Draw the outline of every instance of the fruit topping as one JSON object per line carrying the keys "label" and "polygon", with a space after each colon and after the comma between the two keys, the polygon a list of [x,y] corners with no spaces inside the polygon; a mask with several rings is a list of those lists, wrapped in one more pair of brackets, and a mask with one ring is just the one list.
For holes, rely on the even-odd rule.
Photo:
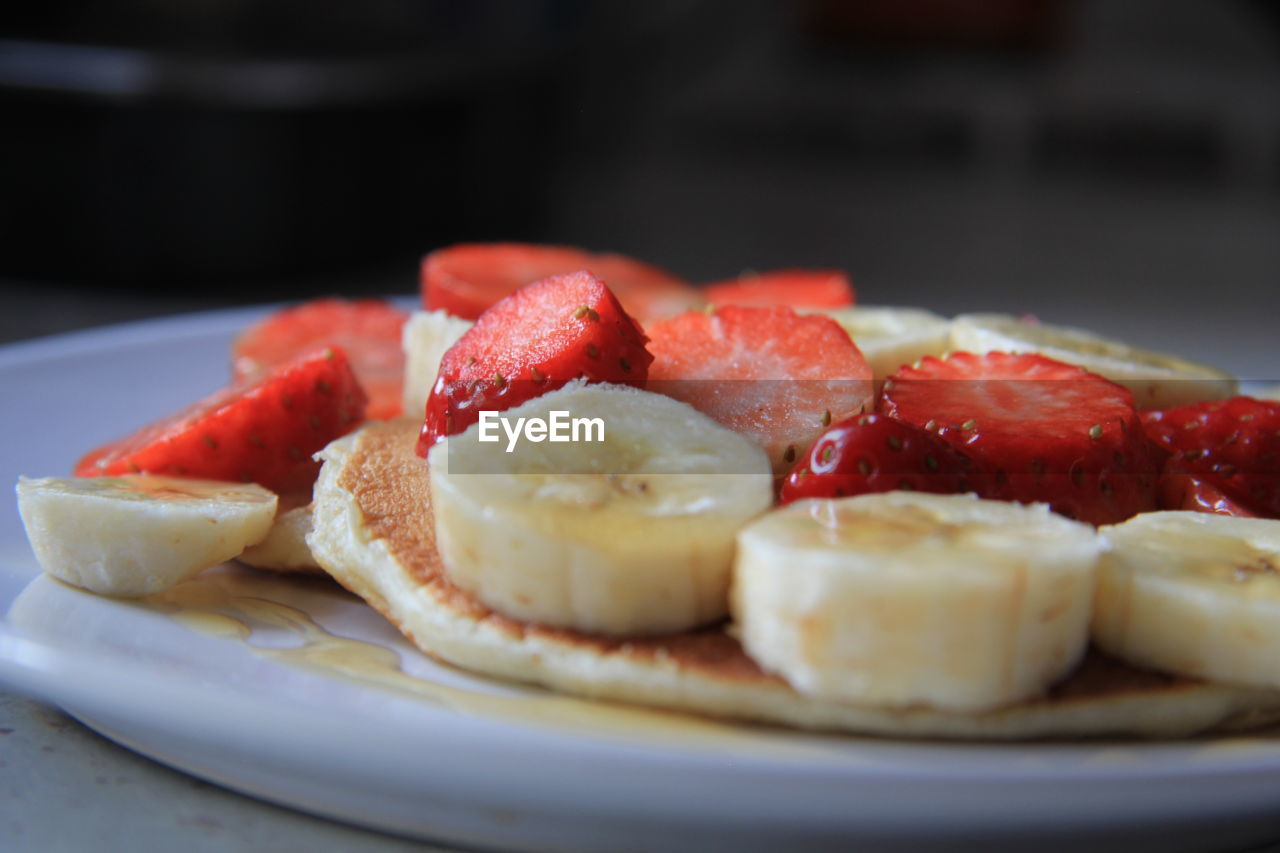
{"label": "fruit topping", "polygon": [[722,424],[759,442],[768,454],[776,474],[784,475],[828,426],[872,408],[871,371],[860,351],[841,327],[828,317],[817,315],[802,316],[785,307],[724,306],[711,312],[690,312],[652,326],[649,331],[654,362],[649,372],[649,388],[687,402]]}
{"label": "fruit topping", "polygon": [[474,319],[501,299],[523,286],[537,280],[586,269],[605,281],[629,314],[646,320],[670,316],[701,304],[702,298],[691,285],[666,271],[620,254],[588,252],[579,248],[517,243],[476,244],[456,245],[434,251],[424,258],[421,269],[421,287],[424,307],[429,310],[441,309],[465,319]]}
{"label": "fruit topping", "polygon": [[980,497],[1047,504],[1061,514],[1096,524],[1113,523],[1156,508],[1157,458],[1143,434],[1130,391],[1088,371],[1034,354],[987,353],[983,355],[961,352],[942,359],[926,356],[917,367],[903,367],[885,382],[882,411],[935,433],[973,460],[977,468],[971,479]]}
{"label": "fruit topping", "polygon": [[499,411],[511,408],[581,377],[589,381],[643,385],[653,358],[645,348],[646,336],[601,280],[585,270],[536,281],[504,298],[480,316],[475,325],[444,353],[436,382],[427,403],[425,420],[418,449],[423,456],[440,438],[463,431],[478,419],[481,410]]}
{"label": "fruit topping", "polygon": [[401,392],[405,361],[401,339],[408,313],[382,300],[366,299],[350,301],[334,298],[322,298],[280,310],[244,330],[233,345],[233,376],[236,381],[248,380],[268,369],[291,360],[304,353],[322,346],[334,345],[344,350],[359,381],[368,396],[367,418],[388,419],[401,414]]}
{"label": "fruit topping", "polygon": [[941,493],[958,493],[970,490],[969,475],[974,467],[965,456],[937,435],[914,425],[881,414],[867,414],[848,419],[832,426],[813,444],[805,458],[800,461],[788,476],[781,490],[781,503],[786,503],[805,498],[829,498],[901,490]]}
{"label": "fruit topping", "polygon": [[846,274],[839,270],[786,269],[761,273],[745,273],[737,278],[712,283],[705,286],[703,292],[707,301],[716,305],[773,306],[784,305],[799,309],[844,307],[852,305],[855,300],[854,290]]}
{"label": "fruit topping", "polygon": [[311,456],[329,442],[351,430],[364,419],[366,399],[345,353],[339,347],[327,347],[261,373],[254,380],[232,386],[207,397],[128,436],[91,451],[74,467],[76,476],[114,475],[144,473],[236,482],[255,482],[282,495],[309,493],[320,465]]}
{"label": "fruit topping", "polygon": [[[1223,401],[1209,402],[1144,413],[1142,419],[1146,432],[1154,442],[1170,454],[1165,466],[1166,505],[1171,509],[1199,507],[1187,505],[1187,501],[1219,507],[1215,512],[1238,509],[1266,517],[1280,517],[1280,402],[1239,396]],[[1197,481],[1199,497],[1187,494],[1187,477]],[[1204,496],[1210,487],[1228,500]]]}

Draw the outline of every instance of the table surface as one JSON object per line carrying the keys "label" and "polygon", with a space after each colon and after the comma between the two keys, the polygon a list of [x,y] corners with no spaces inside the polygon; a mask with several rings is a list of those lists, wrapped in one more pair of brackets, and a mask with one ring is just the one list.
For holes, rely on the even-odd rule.
{"label": "table surface", "polygon": [[349,827],[238,795],[155,763],[97,735],[58,709],[9,692],[0,692],[0,848],[13,853],[59,853],[63,851],[113,850],[254,851],[366,851],[384,853],[446,849]]}

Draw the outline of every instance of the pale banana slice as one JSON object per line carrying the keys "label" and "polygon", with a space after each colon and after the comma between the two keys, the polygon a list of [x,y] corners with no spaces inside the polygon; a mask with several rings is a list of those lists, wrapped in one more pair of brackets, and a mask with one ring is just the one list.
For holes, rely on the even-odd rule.
{"label": "pale banana slice", "polygon": [[323,573],[323,569],[317,563],[305,539],[313,527],[313,505],[307,504],[278,514],[266,536],[256,544],[249,546],[238,557],[239,561],[255,568],[284,572]]}
{"label": "pale banana slice", "polygon": [[1109,653],[1140,666],[1225,683],[1280,688],[1280,520],[1231,517],[1199,512],[1171,511],[1143,514],[1100,531],[1112,542],[1112,551],[1101,560],[1092,632],[1095,643]]}
{"label": "pale banana slice", "polygon": [[443,354],[473,325],[471,321],[456,317],[441,310],[429,311],[417,310],[411,313],[403,328],[402,343],[406,358],[402,399],[405,415],[422,418],[426,403],[436,379]]}
{"label": "pale banana slice", "polygon": [[951,350],[981,353],[994,351],[1039,353],[1053,359],[1078,366],[1107,378],[1130,389],[1139,409],[1165,409],[1197,402],[1228,398],[1237,392],[1238,382],[1232,375],[1217,368],[1192,362],[1173,355],[1138,348],[1079,329],[1025,321],[1011,315],[993,314],[968,314],[958,316],[951,322]]}
{"label": "pale banana slice", "polygon": [[230,559],[267,535],[276,511],[277,496],[261,486],[148,475],[112,477],[19,479],[17,490],[19,508],[30,543],[43,571],[61,580],[100,594],[134,597],[159,592],[200,571]]}
{"label": "pale banana slice", "polygon": [[1075,667],[1086,649],[1095,568],[1101,545],[1092,527],[1051,514],[1045,506],[979,500],[975,496],[892,492],[844,499],[799,501],[758,520],[741,531],[731,601],[740,638],[748,654],[765,668],[778,673],[802,694],[872,706],[902,707],[921,706],[960,711],[988,710],[1034,696]]}
{"label": "pale banana slice", "polygon": [[1270,384],[1255,389],[1251,389],[1248,393],[1257,399],[1272,401],[1280,401],[1280,384]]}
{"label": "pale banana slice", "polygon": [[879,382],[904,365],[912,364],[927,355],[941,356],[949,346],[950,324],[946,318],[926,310],[914,308],[856,306],[849,308],[833,309],[823,312],[837,321],[847,332],[862,352],[873,372],[874,379]]}
{"label": "pale banana slice", "polygon": [[725,617],[735,534],[744,523],[770,506],[772,498],[770,465],[763,451],[752,441],[725,428],[689,406],[665,396],[616,385],[574,383],[503,413],[509,424],[552,421],[555,411],[572,418],[599,418],[602,424],[603,441],[521,441],[511,449],[505,432],[498,443],[483,443],[480,423],[434,447],[428,456],[439,551],[450,581],[500,613],[520,620],[608,635],[648,634],[678,631]]}

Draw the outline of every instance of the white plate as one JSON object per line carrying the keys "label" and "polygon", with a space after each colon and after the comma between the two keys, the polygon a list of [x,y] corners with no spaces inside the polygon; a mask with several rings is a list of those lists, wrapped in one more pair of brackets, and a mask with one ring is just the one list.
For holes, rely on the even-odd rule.
{"label": "white plate", "polygon": [[[61,704],[102,732],[137,751],[221,784],[311,812],[433,840],[516,849],[760,849],[836,847],[915,849],[1036,845],[1036,849],[1117,848],[1218,849],[1280,837],[1280,739],[1260,736],[1173,743],[978,745],[899,742],[785,732],[588,703],[487,681],[429,661],[363,604],[324,581],[297,582],[223,568],[180,590],[181,606],[113,600],[82,593],[38,575],[13,503],[0,516],[0,679]],[[220,386],[227,376],[227,344],[254,312],[235,311],[174,318],[48,339],[0,349],[0,394],[8,415],[0,429],[4,478],[65,473],[81,452]]]}

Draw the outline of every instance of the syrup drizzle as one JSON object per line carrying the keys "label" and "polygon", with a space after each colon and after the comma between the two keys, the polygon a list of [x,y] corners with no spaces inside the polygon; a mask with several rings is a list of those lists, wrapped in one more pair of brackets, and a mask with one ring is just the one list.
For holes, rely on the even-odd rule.
{"label": "syrup drizzle", "polygon": [[[733,755],[779,756],[810,761],[821,760],[873,765],[884,762],[858,748],[860,739],[853,735],[827,736],[717,720],[677,712],[574,698],[527,686],[495,684],[450,667],[448,671],[477,682],[474,689],[405,673],[399,652],[388,646],[336,634],[324,628],[303,608],[324,609],[325,600],[355,602],[346,592],[310,578],[301,582],[302,595],[292,584],[298,579],[282,579],[242,570],[214,570],[142,601],[194,632],[222,640],[240,642],[255,655],[371,689],[389,690],[459,712],[563,731],[581,732],[675,747],[693,746]],[[1270,726],[1243,734],[1224,733],[1200,742],[1190,761],[1280,754],[1280,726]],[[1149,756],[1127,744],[1097,742],[1079,759],[1086,764],[1141,764]],[[281,633],[292,643],[288,645],[263,645],[258,625],[278,640]],[[883,738],[871,738],[872,743],[884,744]]]}
{"label": "syrup drizzle", "polygon": [[[297,600],[298,592],[289,590],[287,581],[236,571],[206,573],[143,601],[193,632],[223,640],[240,642],[255,655],[374,689],[388,689],[460,712],[559,729],[650,741],[659,739],[677,746],[695,745],[724,752],[831,758],[832,745],[819,735],[784,732],[667,711],[578,699],[530,687],[481,684],[475,690],[407,674],[397,650],[380,644],[336,634],[324,628],[305,610],[277,599]],[[856,760],[850,737],[840,739],[842,761]],[[259,626],[265,627],[275,642],[264,645]],[[306,589],[314,594],[317,582],[306,581]],[[281,634],[290,642],[278,645]],[[333,597],[346,596],[334,589]]]}

